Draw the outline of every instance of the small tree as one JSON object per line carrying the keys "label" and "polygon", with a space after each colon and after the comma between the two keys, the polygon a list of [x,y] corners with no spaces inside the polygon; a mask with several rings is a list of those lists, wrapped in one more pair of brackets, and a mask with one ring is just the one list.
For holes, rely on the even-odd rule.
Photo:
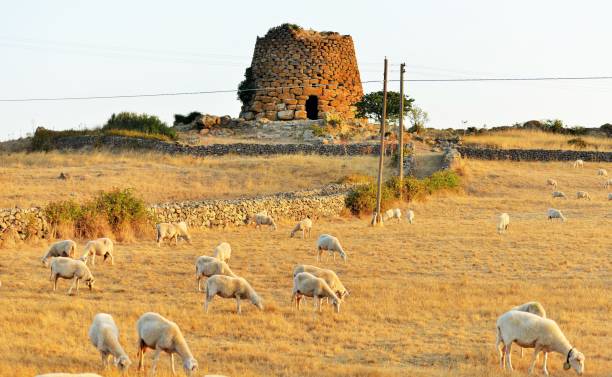
{"label": "small tree", "polygon": [[[383,102],[383,91],[379,91],[365,94],[360,101],[354,104],[357,108],[357,116],[363,118],[369,118],[380,122],[382,118]],[[387,94],[387,118],[390,123],[395,123],[399,120],[400,114],[399,108],[400,104],[400,92],[389,91]],[[404,115],[411,109],[413,100],[404,94]]]}
{"label": "small tree", "polygon": [[165,135],[173,139],[177,139],[176,131],[170,128],[156,116],[145,114],[139,114],[128,112],[123,112],[116,114],[112,114],[108,121],[102,128],[104,130],[129,130],[138,131],[150,134],[158,134]]}
{"label": "small tree", "polygon": [[409,120],[412,126],[408,131],[411,132],[422,133],[425,129],[425,125],[429,120],[428,113],[417,106],[413,106],[407,113]]}
{"label": "small tree", "polygon": [[564,125],[562,121],[558,119],[552,120],[550,120],[550,119],[546,121],[545,126],[547,130],[552,132],[555,133],[562,133],[564,130]]}
{"label": "small tree", "polygon": [[244,105],[248,105],[251,101],[255,95],[256,86],[254,78],[251,67],[246,68],[244,76],[245,78],[239,85],[237,94],[239,99]]}

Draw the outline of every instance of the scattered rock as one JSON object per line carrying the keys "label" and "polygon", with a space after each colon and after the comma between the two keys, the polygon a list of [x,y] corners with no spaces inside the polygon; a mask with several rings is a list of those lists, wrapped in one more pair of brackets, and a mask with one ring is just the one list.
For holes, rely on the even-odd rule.
{"label": "scattered rock", "polygon": [[69,179],[70,177],[71,176],[67,173],[61,172],[59,176],[58,175],[58,179],[65,180]]}

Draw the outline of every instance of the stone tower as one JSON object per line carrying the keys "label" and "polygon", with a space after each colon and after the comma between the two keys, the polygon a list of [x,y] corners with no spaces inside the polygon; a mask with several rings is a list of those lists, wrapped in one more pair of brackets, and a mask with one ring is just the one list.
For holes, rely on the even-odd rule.
{"label": "stone tower", "polygon": [[265,36],[257,38],[250,70],[250,87],[271,89],[253,91],[243,104],[241,116],[247,120],[266,118],[271,120],[322,119],[328,114],[336,114],[345,119],[354,118],[355,109],[352,105],[361,99],[363,92],[352,39],[350,35],[343,35],[333,32],[318,32],[311,30],[304,30],[296,25],[284,24],[269,30]]}

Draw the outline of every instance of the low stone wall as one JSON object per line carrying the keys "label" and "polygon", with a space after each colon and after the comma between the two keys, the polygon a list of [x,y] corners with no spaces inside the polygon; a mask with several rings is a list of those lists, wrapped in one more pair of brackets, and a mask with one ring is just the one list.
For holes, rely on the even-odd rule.
{"label": "low stone wall", "polygon": [[[345,207],[344,203],[347,192],[353,185],[331,184],[320,189],[276,194],[246,199],[187,201],[152,205],[148,209],[159,222],[169,222],[186,221],[191,227],[223,227],[244,225],[248,215],[253,215],[259,212],[265,211],[276,219],[300,220],[308,215],[313,218],[338,216]],[[13,208],[11,209],[0,209],[0,246],[7,241],[16,239],[25,240],[31,238],[48,238],[51,230],[45,219],[41,208],[31,208],[27,209]]]}
{"label": "low stone wall", "polygon": [[457,146],[456,149],[464,157],[475,159],[490,160],[503,160],[526,161],[573,161],[581,159],[585,161],[591,161],[612,162],[612,152],[584,151],[558,150],[533,150],[511,149],[496,149],[478,148],[462,146]]}
{"label": "low stone wall", "polygon": [[[131,138],[119,136],[75,136],[73,137],[65,137],[54,140],[52,147],[59,150],[71,150],[87,148],[105,147],[112,150],[141,149],[170,154],[181,154],[197,156],[218,156],[232,154],[252,156],[259,155],[294,154],[341,155],[378,155],[379,146],[375,144],[363,143],[341,144],[248,144],[244,143],[228,144],[217,144],[198,146],[192,146],[175,143],[171,143],[148,139]],[[387,153],[394,148],[394,144],[387,144]]]}

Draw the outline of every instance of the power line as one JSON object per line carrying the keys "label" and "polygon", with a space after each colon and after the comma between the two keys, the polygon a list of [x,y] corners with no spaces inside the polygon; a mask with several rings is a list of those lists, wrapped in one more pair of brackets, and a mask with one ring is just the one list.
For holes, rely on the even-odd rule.
{"label": "power line", "polygon": [[[46,101],[94,100],[105,99],[137,98],[194,95],[232,93],[285,89],[315,87],[322,87],[326,84],[315,84],[313,85],[299,85],[275,87],[269,87],[239,90],[235,89],[185,92],[151,93],[124,95],[90,96],[74,97],[18,98],[0,99],[0,102],[23,102]],[[611,80],[612,76],[576,76],[572,77],[537,77],[515,78],[508,77],[490,78],[466,78],[432,79],[407,79],[403,81],[415,83],[424,82],[432,83],[447,82],[492,82],[515,81],[565,81],[588,80]],[[382,83],[382,80],[369,80],[360,82],[361,84]],[[391,82],[398,82],[401,80],[388,80]]]}

